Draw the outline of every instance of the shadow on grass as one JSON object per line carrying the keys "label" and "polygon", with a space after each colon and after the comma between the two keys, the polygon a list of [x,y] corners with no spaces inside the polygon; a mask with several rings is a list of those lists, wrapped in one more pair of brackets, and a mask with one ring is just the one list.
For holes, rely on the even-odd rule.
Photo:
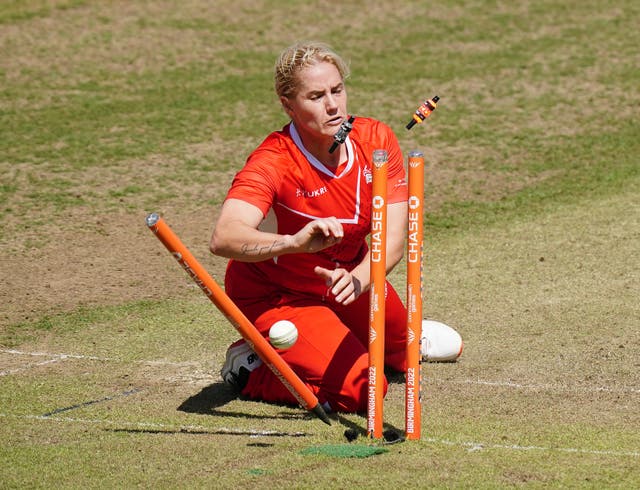
{"label": "shadow on grass", "polygon": [[[284,404],[270,403],[252,400],[238,394],[236,390],[224,382],[218,382],[203,388],[200,392],[187,399],[176,409],[183,412],[231,418],[252,419],[264,420],[269,419],[302,420],[314,417],[310,413],[300,408]],[[265,413],[253,413],[224,410],[220,408],[237,399],[256,404],[272,407],[280,407],[284,409],[278,413],[269,414]],[[366,436],[367,432],[366,427],[345,417],[341,413],[329,413],[330,418],[358,436]],[[389,370],[385,372],[389,383],[404,383],[404,374]],[[402,434],[402,430],[385,423],[386,432],[393,434]],[[366,420],[366,413],[359,413],[362,417]],[[393,437],[393,443],[398,438]]]}
{"label": "shadow on grass", "polygon": [[[221,428],[219,429],[207,429],[203,428],[197,429],[189,427],[181,427],[174,429],[152,429],[146,428],[142,429],[136,428],[116,428],[104,429],[107,431],[117,433],[140,434],[179,434],[202,435],[224,435],[239,436],[262,437],[305,437],[308,435],[303,432],[286,432],[267,430],[260,431],[258,430],[237,430]],[[252,445],[258,447],[268,445],[261,443],[253,443]]]}
{"label": "shadow on grass", "polygon": [[285,419],[298,420],[310,416],[288,405],[281,405],[272,403],[268,403],[269,406],[279,406],[283,408],[292,408],[294,411],[283,411],[278,414],[271,415],[267,414],[255,414],[244,412],[235,412],[217,409],[237,399],[253,403],[259,403],[263,404],[267,402],[258,402],[239,395],[237,391],[226,383],[218,382],[203,388],[199,393],[188,398],[178,407],[178,411],[207,415],[242,418],[263,419]]}
{"label": "shadow on grass", "polygon": [[225,405],[234,400],[239,398],[238,392],[233,388],[227,384],[222,382],[218,382],[203,388],[199,393],[188,398],[178,407],[178,410],[189,413],[208,414],[214,413],[215,409]]}
{"label": "shadow on grass", "polygon": [[384,374],[387,379],[388,383],[392,384],[399,384],[405,382],[405,376],[404,372],[397,371],[385,365]]}

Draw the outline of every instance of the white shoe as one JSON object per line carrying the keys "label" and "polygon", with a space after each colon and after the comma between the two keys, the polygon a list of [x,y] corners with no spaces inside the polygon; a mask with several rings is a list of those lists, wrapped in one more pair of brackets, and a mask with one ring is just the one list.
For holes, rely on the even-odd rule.
{"label": "white shoe", "polygon": [[259,357],[249,346],[244,339],[240,339],[231,345],[226,352],[226,358],[221,371],[221,376],[226,383],[240,390],[246,386],[250,372],[262,365],[262,361]]}
{"label": "white shoe", "polygon": [[449,326],[437,321],[423,319],[422,324],[422,335],[420,347],[423,361],[438,362],[453,362],[459,358],[463,350],[463,342],[459,333]]}

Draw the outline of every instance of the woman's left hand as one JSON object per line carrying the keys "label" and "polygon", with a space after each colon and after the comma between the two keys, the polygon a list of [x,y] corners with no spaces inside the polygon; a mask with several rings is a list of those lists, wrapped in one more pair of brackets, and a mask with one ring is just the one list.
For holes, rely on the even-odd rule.
{"label": "woman's left hand", "polygon": [[314,272],[326,281],[326,285],[330,288],[330,292],[334,297],[335,301],[340,304],[347,305],[353,302],[361,293],[361,285],[360,280],[344,268],[338,268],[331,270],[316,265]]}

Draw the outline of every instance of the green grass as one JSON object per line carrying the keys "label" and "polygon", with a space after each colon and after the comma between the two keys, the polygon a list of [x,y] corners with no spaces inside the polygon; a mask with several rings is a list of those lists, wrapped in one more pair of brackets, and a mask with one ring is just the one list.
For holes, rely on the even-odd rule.
{"label": "green grass", "polygon": [[[421,145],[463,149],[471,147],[484,158],[482,167],[501,167],[536,175],[548,168],[564,167],[568,164],[558,152],[567,142],[549,136],[549,125],[570,128],[574,136],[589,139],[615,133],[617,125],[634,124],[633,113],[620,116],[617,90],[631,89],[639,77],[626,64],[603,57],[607,45],[615,45],[617,55],[632,54],[633,40],[611,35],[631,28],[634,7],[630,3],[608,13],[588,3],[563,11],[563,16],[550,16],[547,10],[525,4],[490,15],[484,4],[466,3],[464,16],[453,3],[449,14],[437,19],[426,30],[419,15],[406,19],[408,26],[393,18],[373,29],[356,28],[350,37],[361,40],[353,46],[355,109],[362,105],[367,91],[379,94],[374,114],[399,129],[419,97],[427,86],[441,93],[443,100],[432,125],[437,128],[437,142],[430,138],[431,129],[416,128],[413,135]],[[276,47],[267,52],[234,47],[235,31],[218,34],[216,20],[171,17],[146,19],[140,13],[136,24],[150,43],[163,29],[198,33],[203,30],[221,54],[175,63],[180,50],[165,46],[156,54],[168,63],[133,72],[126,66],[143,55],[133,51],[126,60],[114,60],[123,70],[111,71],[83,55],[82,47],[71,45],[76,57],[46,70],[33,66],[20,72],[17,83],[4,85],[1,124],[15,129],[0,135],[0,161],[25,163],[46,174],[71,174],[72,179],[95,167],[119,167],[155,154],[180,159],[188,146],[208,139],[213,134],[222,142],[248,139],[257,144],[266,130],[285,122],[271,92],[270,71]],[[88,204],[83,199],[75,200],[64,189],[74,182],[47,179],[39,186],[47,189],[23,197],[28,201],[49,201],[55,211]],[[370,63],[358,66],[358,59],[371,57],[362,36],[379,37],[377,31],[394,40],[389,47],[376,49]],[[114,42],[112,30],[98,29],[101,35],[85,36],[102,57]],[[422,55],[416,48],[416,33],[423,33],[419,39],[429,47],[428,80],[416,68]],[[211,172],[189,172],[189,165],[180,174],[204,186]],[[595,89],[578,86],[569,91],[575,80],[583,81],[584,70],[591,70],[586,79]],[[0,202],[16,196],[13,185],[3,186]],[[600,172],[584,173],[581,178],[591,186],[600,178]],[[235,164],[227,154],[211,163],[226,168]],[[40,45],[36,57],[44,58],[57,47]],[[409,83],[399,94],[386,88],[397,86],[399,79]],[[136,36],[134,26],[125,26],[119,36]],[[479,83],[461,91],[455,85],[466,80]],[[452,53],[446,47],[451,41],[465,47]],[[254,33],[246,38],[248,46],[258,42]],[[605,88],[616,82],[612,100]],[[105,25],[114,25],[116,18],[110,13]],[[137,194],[148,202],[150,189]],[[482,22],[469,22],[480,11]],[[76,79],[68,77],[70,69],[77,71]],[[453,225],[447,214],[440,221]],[[74,12],[82,12],[82,3],[77,3]],[[426,87],[410,86],[418,80]],[[452,202],[457,214],[464,210]],[[409,137],[398,131],[403,142]],[[591,49],[579,49],[582,42]],[[111,191],[112,200],[120,191]]]}
{"label": "green grass", "polygon": [[21,0],[5,0],[0,7],[0,24],[8,24],[17,23],[41,17],[49,17],[54,11],[70,9],[81,6],[87,3],[85,0],[58,0],[54,1],[46,0],[31,0],[27,1]]}
{"label": "green grass", "polygon": [[[554,172],[554,177],[493,202],[478,203],[471,200],[447,203],[439,212],[430,214],[427,219],[431,230],[436,233],[441,228],[458,229],[475,225],[482,226],[500,221],[536,215],[563,203],[578,202],[604,196],[630,188],[638,188],[640,173],[637,157],[640,147],[637,137],[640,129],[636,121],[626,121],[618,126],[618,132],[567,138],[562,136],[554,146],[531,145],[533,149],[529,154],[529,161],[523,163],[521,170],[533,175],[550,171]],[[619,148],[625,148],[623,154],[619,153]],[[491,168],[492,161],[484,167]]]}
{"label": "green grass", "polygon": [[[269,1],[112,2],[23,0],[0,4],[0,232],[3,311],[0,317],[0,477],[5,488],[160,487],[386,488],[411,486],[445,488],[634,488],[640,485],[638,326],[640,200],[637,49],[640,8],[634,1],[507,2],[468,0],[405,3]],[[217,375],[227,346],[238,335],[142,225],[148,211],[160,211],[209,270],[222,279],[224,263],[208,256],[206,246],[214,216],[236,171],[265,135],[287,123],[272,89],[272,66],[278,51],[297,38],[323,39],[336,47],[353,65],[348,85],[350,111],[384,120],[396,131],[403,150],[423,149],[427,160],[427,243],[425,269],[425,315],[456,326],[465,338],[465,353],[458,364],[424,364],[424,436],[420,442],[383,446],[388,452],[361,459],[306,453],[345,442],[344,428],[364,429],[363,415],[337,415],[329,428],[303,410],[236,399]],[[403,428],[402,384],[392,383],[385,407],[388,427]],[[421,101],[436,94],[442,98],[430,120],[408,131],[403,128]],[[402,290],[402,266],[390,278]],[[274,430],[282,435],[250,435],[261,430]]]}

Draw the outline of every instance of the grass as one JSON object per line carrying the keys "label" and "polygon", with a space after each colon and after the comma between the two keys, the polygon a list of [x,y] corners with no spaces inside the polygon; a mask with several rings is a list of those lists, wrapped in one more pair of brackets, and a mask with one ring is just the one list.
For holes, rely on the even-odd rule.
{"label": "grass", "polygon": [[[0,481],[7,488],[160,486],[164,487],[372,488],[389,486],[631,488],[639,486],[638,351],[638,232],[640,225],[638,142],[637,2],[511,2],[463,0],[440,3],[302,2],[198,1],[118,2],[24,0],[0,4],[0,232],[3,311],[0,317]],[[460,363],[424,365],[424,436],[420,442],[381,446],[389,451],[366,458],[347,459],[308,452],[345,443],[344,428],[364,429],[362,415],[339,415],[329,428],[298,408],[239,400],[221,383],[218,373],[226,347],[238,335],[142,226],[147,211],[160,211],[218,280],[224,266],[207,255],[206,245],[215,213],[234,174],[254,146],[287,121],[272,92],[271,69],[278,51],[298,37],[326,40],[351,60],[350,111],[384,120],[397,132],[403,150],[424,149],[427,160],[427,229],[425,315],[453,325],[464,335],[466,348]],[[403,423],[402,384],[393,382],[385,406],[387,426],[401,430]],[[426,123],[407,131],[403,127],[423,98],[440,95],[439,107]],[[391,278],[401,290],[404,271],[400,266]],[[326,11],[332,22],[317,22]]]}

